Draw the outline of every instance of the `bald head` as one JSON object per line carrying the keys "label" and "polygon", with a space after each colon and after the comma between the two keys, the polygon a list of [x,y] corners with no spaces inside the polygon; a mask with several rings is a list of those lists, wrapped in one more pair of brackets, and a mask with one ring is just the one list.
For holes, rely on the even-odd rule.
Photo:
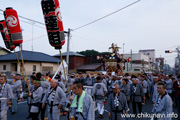
{"label": "bald head", "polygon": [[113,88],[113,91],[116,95],[119,91],[119,85],[117,84],[115,84],[111,87]]}
{"label": "bald head", "polygon": [[57,86],[57,82],[58,82],[56,79],[52,79],[50,83],[51,87],[54,88]]}
{"label": "bald head", "polygon": [[57,83],[59,81],[57,79],[53,79],[50,81],[55,82]]}
{"label": "bald head", "polygon": [[118,83],[116,83],[111,87],[114,88],[119,88],[119,87]]}

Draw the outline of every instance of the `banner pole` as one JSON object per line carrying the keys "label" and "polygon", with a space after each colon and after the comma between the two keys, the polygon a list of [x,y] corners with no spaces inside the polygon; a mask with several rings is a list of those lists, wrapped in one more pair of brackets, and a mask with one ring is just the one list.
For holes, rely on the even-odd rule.
{"label": "banner pole", "polygon": [[66,83],[69,96],[70,96],[70,92],[68,82],[67,81],[65,69],[62,56],[61,50],[59,49],[60,54],[60,58],[62,63],[64,74],[65,79]]}

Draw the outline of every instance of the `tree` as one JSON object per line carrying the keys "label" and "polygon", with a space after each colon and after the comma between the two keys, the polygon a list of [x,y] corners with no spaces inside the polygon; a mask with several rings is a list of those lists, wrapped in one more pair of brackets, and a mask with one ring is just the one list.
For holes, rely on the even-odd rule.
{"label": "tree", "polygon": [[86,56],[99,55],[108,55],[110,53],[108,52],[99,52],[95,50],[85,50],[87,51],[82,51],[76,53],[78,53]]}

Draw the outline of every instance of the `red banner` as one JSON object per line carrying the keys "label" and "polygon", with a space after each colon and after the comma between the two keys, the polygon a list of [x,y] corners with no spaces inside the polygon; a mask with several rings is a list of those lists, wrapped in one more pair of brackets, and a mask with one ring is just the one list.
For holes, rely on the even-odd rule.
{"label": "red banner", "polygon": [[7,23],[3,20],[1,21],[0,22],[0,28],[1,34],[5,44],[6,48],[10,50],[13,50],[17,47],[11,44],[9,35],[8,30],[6,24]]}
{"label": "red banner", "polygon": [[7,27],[9,31],[9,36],[12,43],[14,45],[18,46],[23,42],[21,29],[20,26],[18,17],[17,13],[13,8],[9,7],[8,9],[7,7],[4,13],[4,16],[6,21]]}
{"label": "red banner", "polygon": [[41,3],[44,16],[47,32],[48,34],[49,42],[51,45],[52,46],[56,48],[54,49],[61,49],[65,42],[64,30],[63,25],[62,19],[60,11],[60,6],[58,0],[42,0]]}

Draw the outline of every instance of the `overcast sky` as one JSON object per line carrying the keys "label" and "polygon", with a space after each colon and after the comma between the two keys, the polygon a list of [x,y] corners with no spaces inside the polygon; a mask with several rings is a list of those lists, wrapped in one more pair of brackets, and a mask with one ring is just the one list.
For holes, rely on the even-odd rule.
{"label": "overcast sky", "polygon": [[[174,65],[174,60],[178,53],[166,54],[163,52],[167,49],[175,50],[176,46],[180,45],[180,0],[142,0],[134,5],[119,12],[86,27],[71,32],[72,34],[70,45],[70,51],[80,51],[89,49],[93,49],[102,52],[108,51],[108,47],[113,43],[114,43],[121,47],[125,44],[125,53],[130,53],[131,48],[135,54],[141,49],[156,49],[156,57],[165,57],[166,62],[172,66]],[[67,32],[68,28],[74,29],[93,21],[108,14],[136,1],[137,0],[70,0],[59,0],[61,9],[62,18],[64,26],[64,30]],[[58,51],[51,47],[48,41],[46,30],[44,25],[36,23],[33,24],[27,24],[33,22],[20,18],[20,24],[23,30],[23,50],[32,50],[32,44],[33,42],[33,50],[43,52],[52,55],[58,54]],[[44,19],[41,7],[40,0],[1,0],[0,9],[5,10],[6,7],[13,7],[18,13],[18,15],[32,19],[44,23]],[[0,38],[0,46],[5,47],[1,36]],[[4,19],[3,12],[0,12],[0,20]],[[62,49],[64,53],[67,49],[67,45],[65,44]],[[122,53],[122,48],[119,52]],[[32,37],[34,40],[32,42]]]}

